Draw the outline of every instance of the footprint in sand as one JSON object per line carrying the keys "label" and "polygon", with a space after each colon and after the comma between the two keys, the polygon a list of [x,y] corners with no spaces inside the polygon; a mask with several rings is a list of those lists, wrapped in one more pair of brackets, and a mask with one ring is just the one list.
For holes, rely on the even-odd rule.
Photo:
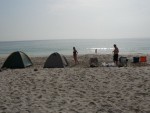
{"label": "footprint in sand", "polygon": [[70,109],[68,113],[79,113],[79,112],[73,109]]}

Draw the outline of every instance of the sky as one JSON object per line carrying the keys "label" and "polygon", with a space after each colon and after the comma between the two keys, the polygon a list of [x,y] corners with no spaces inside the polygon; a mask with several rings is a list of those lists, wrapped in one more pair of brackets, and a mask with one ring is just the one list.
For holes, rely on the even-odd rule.
{"label": "sky", "polygon": [[32,40],[55,39],[89,39],[122,38],[150,38],[150,10],[149,3],[150,5],[150,0],[0,0],[0,41],[5,41],[28,40]]}

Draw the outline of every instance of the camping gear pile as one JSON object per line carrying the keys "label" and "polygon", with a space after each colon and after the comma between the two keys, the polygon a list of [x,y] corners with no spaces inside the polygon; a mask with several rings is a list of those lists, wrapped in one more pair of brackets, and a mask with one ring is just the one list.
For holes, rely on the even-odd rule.
{"label": "camping gear pile", "polygon": [[139,63],[139,62],[143,63],[147,62],[147,57],[145,56],[141,56],[139,57],[133,57],[133,63]]}

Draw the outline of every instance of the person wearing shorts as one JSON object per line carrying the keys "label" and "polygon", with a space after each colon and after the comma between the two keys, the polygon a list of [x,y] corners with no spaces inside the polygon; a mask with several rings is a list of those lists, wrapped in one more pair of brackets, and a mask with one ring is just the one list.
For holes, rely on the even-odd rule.
{"label": "person wearing shorts", "polygon": [[116,44],[114,44],[114,48],[113,55],[114,53],[113,58],[113,60],[116,65],[118,65],[118,55],[119,57],[118,53],[119,55],[119,50]]}

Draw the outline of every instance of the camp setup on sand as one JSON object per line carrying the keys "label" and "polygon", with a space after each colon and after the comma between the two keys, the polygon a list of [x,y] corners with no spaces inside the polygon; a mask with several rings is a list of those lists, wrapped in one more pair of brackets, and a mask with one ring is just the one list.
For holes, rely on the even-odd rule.
{"label": "camp setup on sand", "polygon": [[9,68],[13,69],[22,68],[28,67],[33,65],[29,57],[24,53],[20,51],[16,51],[16,52],[11,53],[6,60],[3,65],[2,68]]}
{"label": "camp setup on sand", "polygon": [[58,54],[60,53],[54,52],[56,53],[52,53],[47,59],[44,65],[44,68],[63,68],[67,66],[68,66],[68,62],[66,58],[62,55]]}

